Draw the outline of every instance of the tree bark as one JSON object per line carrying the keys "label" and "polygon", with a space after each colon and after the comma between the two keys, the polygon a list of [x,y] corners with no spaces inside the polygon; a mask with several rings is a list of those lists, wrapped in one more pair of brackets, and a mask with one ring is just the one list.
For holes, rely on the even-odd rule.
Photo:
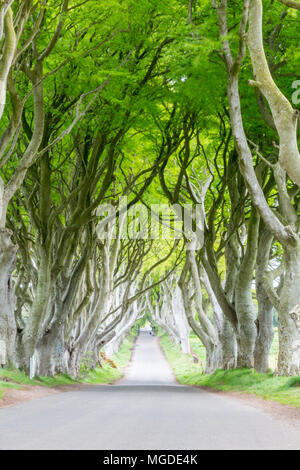
{"label": "tree bark", "polygon": [[253,67],[254,77],[255,81],[250,81],[251,85],[258,87],[268,101],[280,141],[279,152],[279,161],[282,167],[293,181],[300,187],[300,158],[297,141],[297,126],[299,113],[293,109],[289,102],[279,89],[272,78],[264,51],[263,40],[262,27],[263,9],[261,0],[251,0],[249,10],[249,26],[247,38],[247,42]]}
{"label": "tree bark", "polygon": [[10,230],[5,229],[0,229],[0,300],[0,336],[2,356],[3,365],[12,365],[15,361],[15,351],[16,325],[14,312],[15,306],[15,297],[14,288],[12,280],[12,274],[15,266],[16,260],[17,246],[12,243]]}
{"label": "tree bark", "polygon": [[[5,43],[3,49],[3,54],[0,61],[0,119],[2,118],[5,107],[6,101],[7,80],[15,54],[17,43],[16,36],[13,23],[13,16],[12,9],[9,7],[5,14],[4,19],[4,33]],[[0,4],[0,14],[2,17],[2,13],[4,7]],[[0,26],[1,29],[1,23]]]}
{"label": "tree bark", "polygon": [[24,364],[27,369],[29,366],[29,359],[33,356],[36,347],[44,332],[42,330],[43,323],[47,314],[48,309],[51,298],[51,290],[52,286],[51,277],[51,266],[48,253],[43,247],[40,247],[40,255],[39,262],[40,264],[38,272],[38,282],[32,306],[30,310],[30,314],[24,330],[22,341],[25,355],[24,356]]}
{"label": "tree bark", "polygon": [[[180,278],[179,285],[181,290],[185,312],[189,325],[199,338],[204,346],[206,351],[206,373],[208,374],[212,373],[219,368],[222,361],[222,350],[217,329],[206,315],[203,309],[201,287],[199,274],[195,258],[195,254],[193,250],[189,250],[187,254],[187,259]],[[187,270],[192,263],[191,274],[195,292],[195,302],[198,318],[198,322],[195,320],[192,309],[191,300],[189,297],[189,291],[187,283],[185,279]]]}
{"label": "tree bark", "polygon": [[274,336],[273,319],[273,305],[267,294],[264,285],[264,275],[269,263],[269,258],[273,240],[273,236],[269,231],[265,230],[260,237],[257,260],[256,273],[256,291],[258,306],[258,315],[256,323],[257,329],[257,335],[254,354],[254,366],[257,371],[263,373],[267,373],[269,369],[269,355]]}
{"label": "tree bark", "polygon": [[253,271],[255,266],[257,254],[257,244],[260,218],[255,208],[253,208],[249,224],[247,245],[246,252],[242,261],[236,285],[235,298],[236,309],[239,322],[238,345],[239,347],[237,367],[254,368],[254,351],[257,332],[255,324],[256,315],[254,308],[252,294]]}
{"label": "tree bark", "polygon": [[65,350],[64,333],[64,325],[58,321],[56,325],[51,328],[51,330],[45,333],[37,345],[35,352],[36,366],[35,374],[38,376],[47,376],[52,377],[56,374],[61,373],[68,373],[66,366]]}
{"label": "tree bark", "polygon": [[237,341],[235,332],[232,327],[231,323],[229,322],[227,318],[224,318],[222,331],[220,336],[220,340],[222,345],[222,368],[226,370],[232,369],[236,368],[237,362]]}
{"label": "tree bark", "polygon": [[300,375],[300,333],[299,328],[295,319],[295,311],[299,310],[300,300],[300,243],[299,241],[297,249],[286,250],[285,255],[285,273],[283,285],[278,306],[278,319],[279,341],[278,371],[279,375],[289,376]]}

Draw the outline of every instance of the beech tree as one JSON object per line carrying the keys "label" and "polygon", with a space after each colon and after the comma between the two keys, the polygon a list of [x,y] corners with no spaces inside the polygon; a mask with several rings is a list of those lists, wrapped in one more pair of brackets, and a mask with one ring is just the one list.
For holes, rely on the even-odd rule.
{"label": "beech tree", "polygon": [[[223,1],[216,5],[218,14],[220,36],[222,41],[224,58],[227,68],[229,82],[228,89],[231,123],[236,147],[240,161],[240,169],[244,177],[253,202],[270,231],[282,245],[285,252],[284,265],[285,275],[280,297],[274,291],[273,286],[269,284],[269,294],[273,303],[279,311],[280,350],[278,364],[279,373],[288,375],[299,374],[299,332],[292,315],[298,310],[299,300],[297,286],[299,282],[299,244],[298,217],[286,187],[286,170],[293,181],[297,184],[297,170],[299,155],[296,138],[297,126],[297,114],[273,82],[265,56],[262,40],[262,5],[260,1],[245,2],[240,25],[240,42],[238,54],[233,57],[229,41],[225,38],[228,32],[227,13],[227,2]],[[254,170],[252,153],[244,130],[239,91],[239,73],[246,51],[246,44],[249,47],[255,78],[250,84],[257,86],[266,97],[270,107],[279,139],[279,160],[274,166],[274,175],[279,193],[279,202],[284,219],[280,220],[268,205]],[[286,125],[280,120],[285,115]],[[248,20],[249,15],[249,29],[246,34]]]}

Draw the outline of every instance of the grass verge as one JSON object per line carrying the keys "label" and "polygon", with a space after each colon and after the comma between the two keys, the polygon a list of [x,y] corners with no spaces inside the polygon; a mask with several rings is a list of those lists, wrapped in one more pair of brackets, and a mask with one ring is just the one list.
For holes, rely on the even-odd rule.
{"label": "grass verge", "polygon": [[130,361],[134,344],[136,338],[135,333],[130,333],[130,335],[126,338],[122,344],[118,353],[111,358],[116,365],[117,369],[112,367],[105,362],[102,367],[98,367],[94,370],[90,371],[86,377],[80,379],[80,383],[90,383],[95,384],[100,383],[107,384],[111,384],[123,377],[124,371]]}
{"label": "grass verge", "polygon": [[238,369],[226,371],[219,370],[212,374],[208,375],[202,375],[200,365],[193,363],[191,356],[182,354],[178,346],[175,346],[167,335],[163,335],[160,339],[160,343],[179,383],[194,386],[210,387],[216,390],[227,391],[235,391],[243,393],[253,394],[264,399],[278,402],[282,404],[295,406],[300,408],[300,377],[275,377],[273,373],[265,374],[258,373],[247,369]]}
{"label": "grass verge", "polygon": [[135,339],[135,333],[132,331],[124,341],[118,353],[111,358],[118,368],[114,368],[105,362],[102,367],[98,367],[94,370],[89,371],[84,377],[79,377],[76,381],[66,374],[60,374],[53,377],[36,377],[31,380],[24,372],[17,369],[0,369],[0,399],[9,388],[20,389],[25,385],[51,387],[63,385],[71,385],[83,383],[100,384],[110,384],[122,378],[125,367],[129,364]]}

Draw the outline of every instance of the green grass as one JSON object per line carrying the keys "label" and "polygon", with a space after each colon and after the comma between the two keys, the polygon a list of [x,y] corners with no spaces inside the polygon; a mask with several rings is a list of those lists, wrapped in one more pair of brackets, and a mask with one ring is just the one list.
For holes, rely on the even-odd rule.
{"label": "green grass", "polygon": [[167,334],[160,337],[160,344],[162,347],[166,356],[166,357],[172,368],[178,381],[183,384],[189,384],[191,377],[198,376],[201,372],[201,368],[199,364],[193,362],[192,356],[188,355],[181,354],[179,347],[174,345]]}
{"label": "green grass", "polygon": [[253,394],[268,400],[275,401],[284,404],[300,407],[300,377],[277,377],[272,373],[266,374],[262,374],[246,369],[237,369],[228,371],[218,370],[214,374],[206,375],[202,374],[200,365],[193,363],[191,356],[182,354],[178,346],[175,346],[167,335],[162,335],[160,341],[161,345],[179,383],[194,386],[205,386],[224,391],[237,391],[243,393]]}
{"label": "green grass", "polygon": [[[0,369],[0,399],[8,388],[21,389],[25,385],[33,385],[45,386],[49,387],[61,385],[68,385],[78,383],[78,381],[72,380],[69,376],[65,374],[61,374],[54,377],[36,377],[31,380],[26,374],[26,373],[17,369]],[[3,379],[8,379],[12,382],[7,382]]]}
{"label": "green grass", "polygon": [[[118,353],[111,358],[118,367],[115,369],[104,362],[103,367],[98,367],[94,370],[90,371],[83,377],[79,377],[78,380],[74,380],[66,374],[60,374],[53,377],[36,377],[31,380],[26,374],[26,373],[17,369],[0,369],[0,399],[9,388],[20,389],[25,385],[35,385],[51,387],[61,385],[72,385],[80,383],[88,383],[95,384],[99,383],[104,384],[110,384],[123,377],[124,370],[130,360],[135,337],[135,333],[133,331],[124,341]],[[3,379],[8,379],[12,382],[7,382]]]}

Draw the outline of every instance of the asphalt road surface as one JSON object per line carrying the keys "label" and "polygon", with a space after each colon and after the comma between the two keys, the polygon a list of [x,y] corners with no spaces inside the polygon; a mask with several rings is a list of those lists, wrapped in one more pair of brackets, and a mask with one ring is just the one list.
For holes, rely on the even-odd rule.
{"label": "asphalt road surface", "polygon": [[146,450],[233,449],[300,449],[300,427],[294,426],[255,407],[230,397],[208,393],[201,390],[176,384],[171,371],[159,347],[156,339],[142,331],[138,339],[132,362],[124,378],[119,384],[112,386],[88,386],[82,390],[56,394],[0,410],[0,449],[64,449],[129,450],[142,449]]}

